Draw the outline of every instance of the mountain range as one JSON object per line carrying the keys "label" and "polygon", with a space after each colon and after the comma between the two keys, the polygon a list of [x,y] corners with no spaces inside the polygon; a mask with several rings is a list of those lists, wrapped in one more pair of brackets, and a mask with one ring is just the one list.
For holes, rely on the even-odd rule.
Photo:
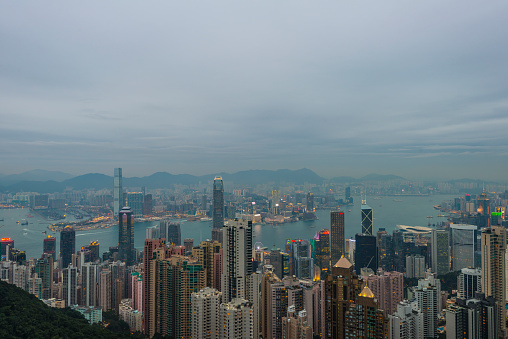
{"label": "mountain range", "polygon": [[[260,184],[293,184],[300,185],[305,183],[320,184],[324,182],[345,183],[354,183],[370,181],[405,180],[401,177],[393,175],[385,175],[371,174],[361,178],[345,177],[335,177],[331,179],[325,179],[309,169],[304,168],[297,170],[282,169],[278,170],[249,170],[232,173],[222,173],[198,176],[186,174],[173,174],[165,172],[157,172],[151,175],[143,177],[123,177],[123,187],[167,188],[177,185],[194,185],[211,182],[216,175],[221,176],[226,183],[248,186],[254,186]],[[108,189],[113,187],[113,177],[99,173],[90,173],[74,177],[67,173],[51,171],[35,170],[16,175],[0,176],[0,191],[7,192],[36,192],[43,193],[62,192],[66,189],[71,188],[75,190],[92,189]]]}

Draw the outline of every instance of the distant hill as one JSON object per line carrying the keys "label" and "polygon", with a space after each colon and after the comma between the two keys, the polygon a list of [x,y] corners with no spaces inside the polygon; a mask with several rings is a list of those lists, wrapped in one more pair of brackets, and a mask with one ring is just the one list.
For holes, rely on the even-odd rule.
{"label": "distant hill", "polygon": [[331,178],[329,182],[340,183],[359,183],[369,181],[379,181],[402,180],[407,180],[404,178],[399,176],[393,175],[367,174],[369,175],[364,176],[360,178],[355,178],[347,176],[343,176]]}
{"label": "distant hill", "polygon": [[0,186],[10,185],[25,181],[55,181],[60,182],[69,179],[73,177],[73,175],[66,173],[58,171],[50,171],[38,169],[30,171],[19,174],[5,175],[0,176]]}
{"label": "distant hill", "polygon": [[0,338],[117,338],[140,338],[140,335],[131,335],[129,331],[124,329],[114,332],[99,325],[90,325],[86,319],[78,312],[68,308],[64,309],[51,308],[35,297],[27,292],[13,285],[0,280]]}
{"label": "distant hill", "polygon": [[[283,169],[274,171],[272,170],[250,170],[233,173],[219,173],[226,182],[241,185],[253,186],[258,184],[267,183],[273,183],[277,184],[281,183],[298,184],[310,183],[319,184],[326,180],[309,169],[303,168],[304,169],[294,170]],[[61,182],[53,181],[24,181],[0,187],[0,191],[17,192],[36,192],[43,193],[62,192],[67,188],[71,188],[76,190],[91,189],[110,189],[113,185],[113,177],[98,173],[91,173],[67,179]],[[204,183],[214,180],[215,174],[199,176],[195,176],[187,174],[180,174],[176,175],[165,172],[158,172],[149,176],[141,177],[123,178],[123,187],[169,188],[176,184],[187,185],[195,185],[200,182]]]}

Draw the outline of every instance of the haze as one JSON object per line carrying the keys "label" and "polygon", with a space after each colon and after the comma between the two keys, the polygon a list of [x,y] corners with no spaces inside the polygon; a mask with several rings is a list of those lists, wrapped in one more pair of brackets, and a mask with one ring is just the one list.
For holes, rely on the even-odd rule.
{"label": "haze", "polygon": [[478,2],[474,1],[370,1],[364,2],[342,1],[253,1],[173,2],[95,1],[80,2],[48,1],[5,2],[0,5],[0,173],[9,174],[39,168],[74,173],[101,172],[111,175],[114,167],[123,167],[125,176],[146,175],[158,171],[195,174],[251,169],[308,168],[325,177],[351,175],[356,177],[370,173],[395,174],[410,178],[457,178],[504,179],[508,161],[508,86],[507,1]]}

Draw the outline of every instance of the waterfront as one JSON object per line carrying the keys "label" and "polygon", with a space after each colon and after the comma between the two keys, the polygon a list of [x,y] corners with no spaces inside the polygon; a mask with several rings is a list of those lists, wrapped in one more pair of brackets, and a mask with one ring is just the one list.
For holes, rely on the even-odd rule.
{"label": "waterfront", "polygon": [[[433,206],[456,197],[455,195],[435,195],[431,196],[400,196],[396,199],[392,196],[384,196],[374,199],[369,197],[367,203],[373,208],[374,224],[374,233],[383,226],[389,232],[393,231],[397,224],[416,226],[427,226],[429,221],[433,224],[442,221],[446,221],[446,218],[438,217],[442,212],[434,209]],[[22,209],[0,209],[0,218],[5,220],[0,222],[0,237],[10,237],[14,240],[16,248],[27,251],[27,257],[39,257],[42,252],[43,240],[49,234],[57,236],[57,249],[59,249],[59,232],[50,232],[47,226],[51,223],[38,215],[35,211],[26,208]],[[270,248],[274,245],[283,249],[285,239],[289,238],[298,239],[311,239],[319,229],[329,228],[330,222],[330,210],[319,210],[315,212],[319,220],[301,221],[279,225],[255,225],[253,232],[253,243],[260,242]],[[86,245],[95,240],[99,240],[101,253],[105,251],[111,246],[118,246],[118,225],[109,228],[76,232],[76,249]],[[187,221],[176,219],[181,225],[182,244],[184,238],[193,238],[195,246],[199,241],[211,238],[211,221]],[[360,231],[360,214],[361,202],[360,197],[354,196],[355,202],[354,206],[344,206],[345,218],[345,236],[348,238]],[[157,220],[134,223],[135,247],[140,250],[143,248],[146,228],[159,224]],[[22,225],[15,222],[25,219],[30,223],[27,225]],[[71,215],[65,221],[70,222],[77,221]],[[32,214],[34,218],[28,218],[26,214]],[[429,219],[428,215],[434,217]]]}

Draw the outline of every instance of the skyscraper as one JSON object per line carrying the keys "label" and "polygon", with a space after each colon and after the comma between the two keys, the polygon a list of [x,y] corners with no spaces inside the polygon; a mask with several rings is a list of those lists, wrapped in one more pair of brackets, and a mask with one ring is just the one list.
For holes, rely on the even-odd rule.
{"label": "skyscraper", "polygon": [[253,338],[253,314],[252,305],[248,300],[240,298],[236,298],[228,302],[220,305],[220,322],[219,326],[220,330],[220,338],[226,339],[247,338],[245,339]]}
{"label": "skyscraper", "polygon": [[53,259],[52,255],[48,253],[49,254],[43,254],[43,257],[37,260],[35,266],[35,271],[42,282],[41,287],[41,299],[47,299],[52,298],[53,286]]}
{"label": "skyscraper", "polygon": [[0,256],[8,258],[7,247],[8,245],[11,250],[14,246],[14,240],[9,237],[10,238],[1,238],[0,241]]}
{"label": "skyscraper", "polygon": [[437,338],[437,324],[439,309],[439,304],[440,292],[436,286],[434,286],[430,280],[419,280],[418,287],[415,291],[415,296],[418,304],[418,308],[423,312],[424,325],[423,330],[424,334],[424,338]]}
{"label": "skyscraper", "polygon": [[480,268],[463,268],[460,273],[458,279],[458,290],[457,297],[467,300],[474,298],[476,293],[482,291],[481,285],[481,281],[482,277],[481,270]]}
{"label": "skyscraper", "polygon": [[166,239],[166,243],[169,245],[174,244],[177,246],[181,246],[181,234],[180,223],[175,222],[171,222],[167,220],[164,220],[160,221],[160,237]]}
{"label": "skyscraper", "polygon": [[463,268],[472,267],[477,267],[475,257],[477,245],[477,225],[453,224],[451,225],[452,251],[452,271],[458,271]]}
{"label": "skyscraper", "polygon": [[139,217],[143,216],[143,206],[144,196],[142,192],[131,192],[127,193],[127,206],[129,206],[132,211],[133,216],[135,217]]}
{"label": "skyscraper", "polygon": [[334,264],[345,254],[345,247],[344,224],[345,226],[344,217],[344,212],[340,211],[332,211],[330,215],[330,219],[331,223],[330,227],[331,237],[331,263]]}
{"label": "skyscraper", "polygon": [[[217,176],[214,180],[213,185],[213,222],[212,224],[213,228],[222,228],[224,225],[224,190],[222,177]],[[212,240],[218,240],[217,238]]]}
{"label": "skyscraper", "polygon": [[220,329],[219,309],[222,299],[222,293],[210,287],[206,287],[198,292],[192,293],[191,298],[191,320],[192,338],[201,339],[207,338],[210,339],[219,339]]}
{"label": "skyscraper", "polygon": [[366,200],[362,200],[361,213],[361,233],[363,234],[372,235],[373,227],[373,212],[371,207],[370,207],[366,204]]}
{"label": "skyscraper", "polygon": [[60,233],[60,253],[61,267],[66,268],[72,261],[72,256],[75,252],[75,233],[74,229],[70,226],[66,226]]}
{"label": "skyscraper", "polygon": [[480,229],[484,227],[490,227],[491,223],[490,222],[490,215],[491,217],[490,209],[489,198],[486,194],[484,188],[483,191],[478,198],[478,208],[477,213],[478,211],[479,220],[478,225]]}
{"label": "skyscraper", "polygon": [[506,248],[506,228],[498,226],[491,226],[493,227],[483,229],[481,233],[482,289],[487,297],[491,296],[496,299],[497,314],[499,319],[498,326],[498,334],[500,338],[504,338],[506,334],[506,311],[505,307],[506,299],[506,266],[505,262]]}
{"label": "skyscraper", "polygon": [[119,260],[126,263],[127,266],[130,266],[134,264],[134,240],[133,219],[132,210],[128,207],[123,207],[119,214]]}
{"label": "skyscraper", "polygon": [[47,253],[50,254],[53,258],[53,260],[56,260],[56,238],[50,235],[48,235],[48,237],[43,240],[43,253]]}
{"label": "skyscraper", "polygon": [[124,204],[123,197],[122,175],[122,168],[115,168],[114,171],[114,179],[113,200],[113,212],[116,218]]}
{"label": "skyscraper", "polygon": [[393,315],[389,315],[390,331],[391,338],[396,339],[424,339],[423,332],[423,315],[421,311],[412,307],[410,303],[406,301],[402,301],[397,306],[397,311]]}
{"label": "skyscraper", "polygon": [[223,294],[223,301],[228,302],[235,298],[246,298],[246,277],[252,273],[252,221],[241,220],[235,219],[234,221],[230,221],[224,225],[223,232],[223,265],[221,290]]}
{"label": "skyscraper", "polygon": [[438,275],[442,275],[446,274],[450,271],[449,254],[449,231],[442,229],[433,229],[431,232],[431,261],[432,271]]}
{"label": "skyscraper", "polygon": [[324,279],[330,271],[331,264],[330,261],[330,233],[328,229],[323,229],[318,232],[315,237],[314,248],[315,253],[314,254],[314,262],[320,269],[321,273],[321,279]]}
{"label": "skyscraper", "polygon": [[377,273],[378,265],[377,259],[378,261],[376,242],[376,237],[371,235],[365,234],[356,234],[355,264],[356,273],[359,275],[361,269],[366,267],[370,268]]}

